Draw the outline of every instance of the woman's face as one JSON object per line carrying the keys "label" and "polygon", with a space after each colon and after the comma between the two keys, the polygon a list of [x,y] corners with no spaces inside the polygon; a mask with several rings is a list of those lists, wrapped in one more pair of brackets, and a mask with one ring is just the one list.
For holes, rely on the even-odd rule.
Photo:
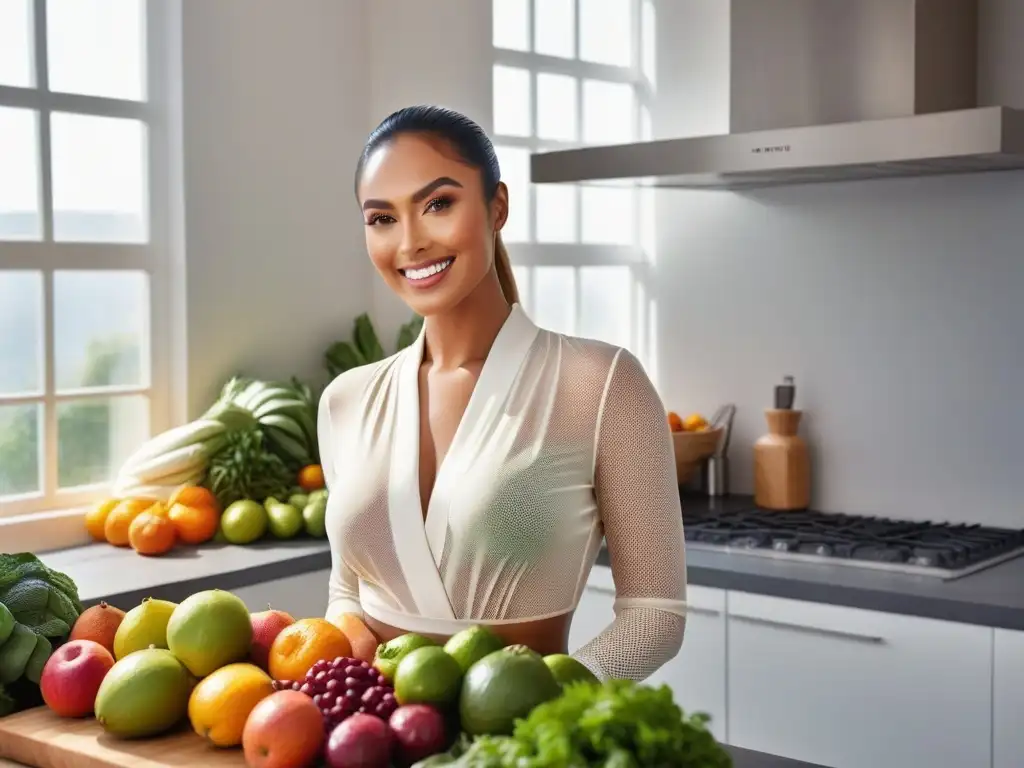
{"label": "woman's face", "polygon": [[388,285],[418,314],[425,316],[452,308],[465,299],[493,269],[495,234],[507,219],[507,190],[503,183],[488,206],[479,169],[467,165],[445,141],[430,136],[402,135],[378,148],[366,162],[358,190],[369,257]]}

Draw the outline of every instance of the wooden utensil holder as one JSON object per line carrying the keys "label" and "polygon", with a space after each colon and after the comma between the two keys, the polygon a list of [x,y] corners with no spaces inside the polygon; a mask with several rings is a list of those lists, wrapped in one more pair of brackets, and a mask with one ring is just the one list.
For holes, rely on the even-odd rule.
{"label": "wooden utensil holder", "polygon": [[798,432],[802,416],[802,410],[766,409],[765,415],[769,431],[754,443],[754,468],[755,504],[759,507],[772,510],[793,510],[806,509],[810,504],[810,471],[808,446]]}

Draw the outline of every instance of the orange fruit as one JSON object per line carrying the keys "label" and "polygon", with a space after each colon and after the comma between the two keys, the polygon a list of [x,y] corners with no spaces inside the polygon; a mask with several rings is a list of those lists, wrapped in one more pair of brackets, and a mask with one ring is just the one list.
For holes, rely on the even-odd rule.
{"label": "orange fruit", "polygon": [[318,707],[309,696],[294,690],[282,690],[262,699],[253,709],[243,729],[242,746],[245,764],[251,768],[296,768],[313,764],[322,751],[325,734],[322,716]]}
{"label": "orange fruit", "polygon": [[93,505],[88,511],[85,516],[85,525],[88,532],[93,539],[97,541],[106,541],[105,528],[106,521],[112,511],[120,503],[118,498],[102,500]]}
{"label": "orange fruit", "polygon": [[181,504],[187,507],[208,507],[218,514],[222,511],[221,506],[215,495],[208,488],[201,486],[184,486],[176,491],[170,498],[167,506],[172,507],[176,504]]}
{"label": "orange fruit", "polygon": [[683,428],[687,431],[700,431],[704,429],[708,426],[708,423],[701,413],[690,413],[683,421]]}
{"label": "orange fruit", "polygon": [[264,671],[250,663],[232,663],[221,667],[199,681],[190,696],[188,704],[188,716],[194,731],[217,747],[235,747],[241,745],[243,730],[250,714],[259,702],[274,692],[272,679]]}
{"label": "orange fruit", "polygon": [[217,509],[205,505],[193,506],[178,502],[171,505],[168,516],[176,531],[179,538],[187,544],[200,544],[213,538],[218,529],[220,515]]}
{"label": "orange fruit", "polygon": [[669,411],[668,416],[668,423],[671,431],[674,432],[684,431],[684,426],[683,421],[679,414],[673,411]]}
{"label": "orange fruit", "polygon": [[133,519],[129,527],[129,543],[136,552],[143,555],[162,555],[173,548],[177,538],[176,530],[172,522],[167,518],[148,511],[144,511]]}
{"label": "orange fruit", "polygon": [[83,611],[73,625],[68,638],[69,642],[76,640],[91,640],[103,646],[113,655],[114,640],[117,630],[125,616],[125,612],[103,601]]}
{"label": "orange fruit", "polygon": [[308,492],[323,489],[325,486],[325,480],[322,467],[318,464],[314,464],[303,467],[299,472],[298,477],[298,483],[301,488]]}
{"label": "orange fruit", "polygon": [[310,618],[297,621],[279,632],[271,645],[268,660],[269,675],[278,680],[301,680],[317,661],[351,655],[351,643],[341,629],[322,618]]}
{"label": "orange fruit", "polygon": [[352,648],[352,657],[364,661],[373,662],[380,641],[377,637],[357,615],[352,613],[345,613],[335,619],[335,623],[347,637]]}
{"label": "orange fruit", "polygon": [[104,534],[107,541],[116,546],[129,546],[129,527],[135,518],[154,504],[156,499],[140,497],[133,497],[121,501],[111,510],[104,523]]}

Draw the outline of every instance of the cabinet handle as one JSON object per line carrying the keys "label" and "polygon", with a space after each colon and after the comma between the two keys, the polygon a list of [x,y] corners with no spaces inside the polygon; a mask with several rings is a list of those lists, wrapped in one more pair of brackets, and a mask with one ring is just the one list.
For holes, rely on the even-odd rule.
{"label": "cabinet handle", "polygon": [[881,644],[885,642],[884,637],[810,626],[762,618],[730,613],[730,619],[735,619],[751,623],[783,628],[818,635],[873,644]]}

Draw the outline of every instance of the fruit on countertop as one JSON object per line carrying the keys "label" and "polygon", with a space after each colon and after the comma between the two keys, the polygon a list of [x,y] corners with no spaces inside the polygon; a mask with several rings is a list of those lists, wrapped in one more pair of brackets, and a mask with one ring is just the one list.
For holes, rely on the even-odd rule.
{"label": "fruit on countertop", "polygon": [[505,642],[489,628],[484,626],[473,626],[460,631],[451,637],[444,646],[444,650],[458,662],[464,674],[474,664],[493,652],[505,647]]}
{"label": "fruit on countertop", "polygon": [[131,497],[123,499],[117,503],[106,518],[104,525],[104,532],[107,542],[116,546],[127,547],[130,543],[130,527],[135,518],[154,505],[159,500],[149,497]]}
{"label": "fruit on countertop", "polygon": [[129,543],[133,550],[139,554],[149,556],[157,556],[167,553],[174,547],[177,540],[176,528],[166,515],[166,508],[158,502],[150,510],[160,506],[165,514],[148,510],[135,517],[129,527]]}
{"label": "fruit on countertop", "polygon": [[169,730],[186,716],[189,700],[195,681],[182,662],[167,649],[147,648],[132,653],[116,662],[103,679],[95,700],[96,719],[109,734],[122,738],[138,738],[158,735]]}
{"label": "fruit on countertop", "polygon": [[301,510],[287,503],[281,501],[271,496],[264,503],[267,515],[270,534],[275,538],[284,540],[293,538],[303,530],[304,522]]}
{"label": "fruit on countertop", "polygon": [[382,644],[378,647],[373,660],[373,665],[385,678],[389,682],[393,682],[396,669],[402,658],[417,648],[437,645],[433,640],[417,633],[407,633]]}
{"label": "fruit on countertop", "polygon": [[70,641],[57,648],[44,665],[39,684],[45,705],[58,716],[73,718],[82,717],[93,713],[95,700],[103,680],[116,661],[109,650],[99,643],[86,639],[79,639]]}
{"label": "fruit on countertop", "polygon": [[268,525],[268,518],[266,510],[262,504],[252,500],[247,499],[231,502],[224,511],[220,523],[220,528],[226,540],[234,544],[249,544],[261,538],[266,532]]}
{"label": "fruit on countertop", "polygon": [[326,520],[327,494],[325,490],[310,492],[306,505],[303,509],[303,516],[306,533],[315,538],[326,538]]}
{"label": "fruit on countertop", "polygon": [[369,714],[386,719],[394,712],[398,705],[393,690],[386,682],[379,672],[366,662],[350,657],[338,657],[330,661],[323,659],[312,665],[304,677],[295,681],[275,680],[275,687],[279,690],[294,690],[310,696],[321,712],[325,727],[329,730],[355,713]]}
{"label": "fruit on countertop", "polygon": [[294,623],[295,619],[286,612],[269,608],[267,610],[251,613],[250,618],[252,629],[252,642],[250,650],[250,660],[262,669],[267,670],[268,666],[270,649],[278,634],[286,627]]}
{"label": "fruit on countertop", "polygon": [[205,677],[224,665],[248,659],[252,640],[252,624],[247,606],[239,597],[225,590],[213,589],[195,593],[184,600],[176,607],[167,624],[167,647],[186,667],[197,678]]}
{"label": "fruit on countertop", "polygon": [[330,732],[325,752],[326,761],[330,768],[389,768],[391,755],[392,739],[388,725],[385,721],[371,715],[357,713],[341,723]]}
{"label": "fruit on countertop", "polygon": [[512,733],[515,720],[526,716],[537,706],[560,695],[562,689],[541,656],[525,646],[514,645],[492,653],[472,666],[463,681],[459,701],[459,712],[463,730],[474,736]]}
{"label": "fruit on countertop", "polygon": [[463,672],[458,662],[441,647],[436,645],[421,647],[411,651],[401,659],[395,671],[394,684],[396,698],[400,705],[415,704],[428,704],[444,708],[458,702],[463,679]]}
{"label": "fruit on countertop", "polygon": [[351,655],[359,660],[372,663],[380,643],[378,638],[369,628],[358,615],[351,613],[344,613],[332,621],[339,627],[349,640],[351,647]]}
{"label": "fruit on countertop", "polygon": [[248,768],[307,768],[321,752],[325,737],[321,713],[310,697],[293,690],[284,690],[273,693],[260,701],[253,709],[246,721],[242,737],[243,754]]}
{"label": "fruit on countertop", "polygon": [[312,464],[304,467],[298,472],[298,485],[303,491],[310,492],[322,489],[326,487],[324,473],[320,464]]}
{"label": "fruit on countertop", "polygon": [[581,681],[591,683],[598,683],[599,680],[590,669],[572,656],[565,654],[551,654],[543,657],[543,661],[551,671],[556,681],[563,687],[570,683]]}
{"label": "fruit on countertop", "polygon": [[233,663],[219,668],[198,682],[192,692],[188,702],[188,716],[194,731],[217,747],[232,747],[241,745],[244,726],[251,712],[259,702],[274,692],[273,681],[264,671],[250,663]]}
{"label": "fruit on countertop", "polygon": [[408,766],[418,761],[443,751],[447,746],[448,740],[444,715],[437,709],[427,705],[416,704],[398,707],[387,722],[393,738],[393,754],[400,766]]}
{"label": "fruit on countertop", "polygon": [[120,660],[134,652],[152,647],[164,649],[168,648],[167,637],[167,625],[178,604],[169,601],[151,598],[145,598],[140,604],[127,612],[116,630],[113,647],[115,659]]}
{"label": "fruit on countertop", "polygon": [[124,611],[105,602],[101,602],[84,611],[73,625],[68,640],[91,640],[103,646],[112,654],[114,653],[114,642],[117,631],[126,615]]}
{"label": "fruit on countertop", "polygon": [[87,512],[85,516],[85,524],[87,531],[93,540],[100,542],[106,542],[105,524],[108,517],[115,507],[120,503],[120,499],[104,499],[95,503]]}
{"label": "fruit on countertop", "polygon": [[343,632],[338,628],[324,619],[316,618],[308,618],[299,620],[283,629],[274,640],[270,648],[268,666],[271,676],[277,680],[302,680],[313,665],[322,660],[332,660],[339,657],[349,657],[351,653],[351,644]]}

